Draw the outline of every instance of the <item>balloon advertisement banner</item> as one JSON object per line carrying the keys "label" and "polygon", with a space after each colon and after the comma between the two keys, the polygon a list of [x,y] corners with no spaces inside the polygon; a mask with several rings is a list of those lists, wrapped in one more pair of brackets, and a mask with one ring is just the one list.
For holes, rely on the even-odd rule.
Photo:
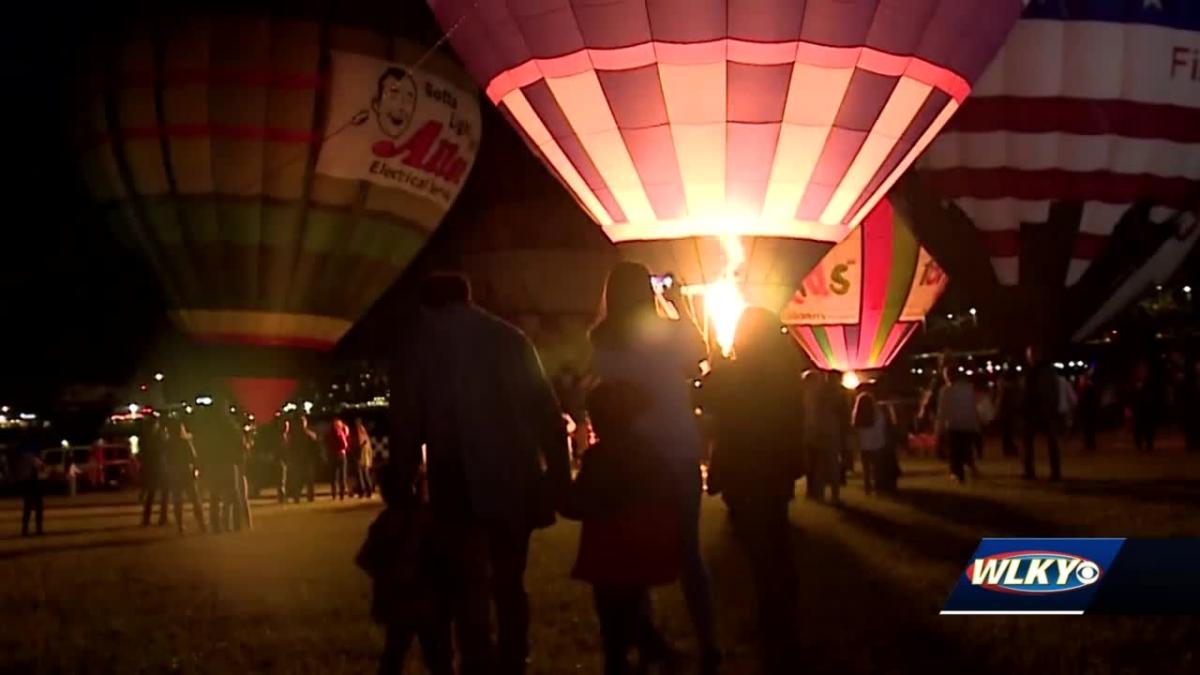
{"label": "balloon advertisement banner", "polygon": [[480,142],[481,124],[476,94],[426,72],[416,71],[405,65],[355,53],[333,51],[330,100],[326,137],[317,164],[318,173],[338,178],[364,180],[384,187],[400,189],[446,206],[454,201],[469,171]]}

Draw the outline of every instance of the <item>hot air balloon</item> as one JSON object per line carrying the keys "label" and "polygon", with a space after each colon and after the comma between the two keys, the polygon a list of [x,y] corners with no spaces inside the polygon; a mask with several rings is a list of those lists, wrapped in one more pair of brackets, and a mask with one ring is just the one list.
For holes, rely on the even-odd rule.
{"label": "hot air balloon", "polygon": [[271,416],[296,385],[294,364],[306,354],[330,349],[403,270],[453,204],[481,142],[477,89],[453,62],[423,46],[365,27],[265,13],[232,15],[192,13],[125,20],[96,39],[83,70],[88,103],[78,124],[84,177],[94,198],[107,208],[118,230],[145,252],[157,272],[175,324],[199,343],[222,347],[192,352],[194,369],[226,376],[231,394],[257,416]]}
{"label": "hot air balloon", "polygon": [[956,0],[612,0],[428,0],[457,52],[491,99],[621,251],[658,272],[674,272],[686,285],[704,287],[724,279],[734,268],[750,302],[778,310],[811,266],[864,217],[958,108],[1020,14],[1021,0],[991,0],[967,3]]}
{"label": "hot air balloon", "polygon": [[1163,0],[1119,3],[1081,0],[1073,2],[1033,2],[967,103],[921,161],[925,180],[937,193],[949,197],[974,225],[953,224],[960,215],[938,218],[927,208],[914,217],[920,236],[956,278],[971,284],[986,319],[1012,342],[1039,343],[1084,339],[1157,280],[1168,278],[1200,239],[1194,213],[1200,204],[1200,6],[1194,2]]}
{"label": "hot air balloon", "polygon": [[781,314],[781,319],[816,366],[825,370],[851,371],[872,370],[886,367],[920,325],[945,288],[948,278],[927,251],[921,247],[907,225],[886,200],[879,203],[855,231],[830,251],[809,274]]}

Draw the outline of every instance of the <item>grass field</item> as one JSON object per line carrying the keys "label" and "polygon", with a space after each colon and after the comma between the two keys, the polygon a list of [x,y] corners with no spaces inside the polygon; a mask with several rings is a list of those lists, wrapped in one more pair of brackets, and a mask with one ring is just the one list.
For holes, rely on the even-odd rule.
{"label": "grass field", "polygon": [[[947,480],[940,465],[927,460],[906,460],[901,494],[893,499],[868,498],[853,478],[841,511],[798,501],[792,512],[802,591],[801,630],[795,646],[806,657],[803,672],[870,673],[1200,673],[1200,619],[1173,617],[940,617],[938,610],[981,535],[1200,536],[1200,457],[1167,447],[1153,457],[1135,457],[1116,445],[1096,458],[1068,454],[1063,483],[1023,483],[1012,460],[985,460],[979,482],[962,488]],[[130,492],[48,499],[45,538],[20,539],[18,501],[0,501],[0,673],[370,673],[382,644],[382,633],[367,620],[368,583],[350,561],[379,502],[285,506],[256,502],[256,530],[246,533],[179,537],[172,528],[143,528]],[[599,673],[598,636],[586,587],[567,578],[579,532],[573,523],[563,523],[535,535],[527,580],[533,602],[532,673]],[[702,544],[712,572],[728,673],[754,673],[755,629],[747,567],[733,541],[721,502],[706,498]],[[679,647],[690,648],[690,634],[679,591],[673,587],[656,591],[658,619]]]}

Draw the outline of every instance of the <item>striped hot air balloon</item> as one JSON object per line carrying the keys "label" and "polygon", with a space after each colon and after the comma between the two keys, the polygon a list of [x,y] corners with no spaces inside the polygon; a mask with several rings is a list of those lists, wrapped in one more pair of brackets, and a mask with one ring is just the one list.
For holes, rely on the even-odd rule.
{"label": "striped hot air balloon", "polygon": [[220,364],[193,364],[228,375],[231,392],[254,414],[270,416],[297,383],[288,365],[301,353],[329,350],[405,268],[450,208],[473,162],[481,138],[476,86],[447,58],[373,28],[270,15],[187,13],[125,21],[97,38],[83,71],[88,103],[78,124],[84,175],[93,197],[109,210],[116,227],[143,250],[156,269],[176,324],[198,342],[226,347],[200,353],[229,357]]}
{"label": "striped hot air balloon", "polygon": [[781,319],[817,367],[827,370],[852,371],[880,369],[888,366],[924,319],[945,288],[948,278],[927,251],[921,247],[908,226],[886,200],[879,203],[854,232],[830,251],[809,274],[781,314]]}
{"label": "striped hot air balloon", "polygon": [[[920,164],[929,183],[972,219],[998,288],[978,292],[982,308],[995,301],[1007,302],[1006,318],[1040,303],[1056,324],[1052,332],[1083,339],[1156,280],[1169,277],[1200,238],[1192,211],[1200,207],[1200,4],[1191,0],[1073,0],[1058,2],[1032,2],[967,104],[930,148]],[[954,249],[969,246],[970,237],[956,236],[939,256],[951,267]],[[1018,330],[1031,323],[1019,320],[1011,325]]]}
{"label": "striped hot air balloon", "polygon": [[745,253],[740,279],[751,302],[778,309],[807,271],[831,246],[848,234],[954,114],[1018,17],[1021,0],[618,0],[428,0],[468,69],[556,176],[625,255],[645,263],[655,272],[672,271],[687,284],[711,284],[725,273],[731,246]]}

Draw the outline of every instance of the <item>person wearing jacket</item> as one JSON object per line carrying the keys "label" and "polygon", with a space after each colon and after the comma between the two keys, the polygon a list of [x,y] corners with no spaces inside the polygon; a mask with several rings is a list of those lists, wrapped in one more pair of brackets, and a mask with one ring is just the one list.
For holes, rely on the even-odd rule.
{"label": "person wearing jacket", "polygon": [[639,672],[643,672],[651,663],[665,660],[671,655],[665,640],[653,624],[649,587],[674,582],[679,576],[680,558],[678,501],[671,493],[673,486],[662,460],[632,428],[642,406],[637,389],[625,383],[602,382],[587,394],[586,407],[599,442],[586,450],[579,473],[571,487],[561,511],[565,517],[581,520],[583,525],[573,576],[591,584],[604,646],[604,675],[631,674],[628,651],[636,647],[640,656]]}
{"label": "person wearing jacket", "polygon": [[361,498],[369,498],[373,495],[374,489],[371,473],[374,452],[370,436],[361,418],[355,418],[351,440],[353,456],[353,469],[357,483],[357,495]]}
{"label": "person wearing jacket", "polygon": [[[447,543],[456,628],[463,675],[489,674],[518,675],[524,672],[528,649],[529,605],[523,582],[532,530],[554,523],[554,509],[570,482],[569,456],[561,412],[532,343],[519,329],[472,304],[468,280],[458,275],[434,274],[421,287],[421,313],[402,345],[391,380],[392,459],[406,484],[414,482],[424,454],[427,458],[430,504],[436,528]],[[494,598],[498,623],[498,647],[491,645],[491,602]]]}
{"label": "person wearing jacket", "polygon": [[1059,443],[1060,403],[1060,394],[1057,374],[1052,365],[1035,346],[1030,346],[1026,351],[1027,365],[1023,386],[1022,412],[1024,425],[1023,463],[1024,469],[1023,476],[1026,480],[1035,478],[1035,443],[1038,435],[1046,436],[1051,470],[1051,480],[1056,481],[1061,478],[1061,459]]}
{"label": "person wearing jacket", "polygon": [[182,420],[169,425],[166,443],[166,453],[170,484],[170,490],[173,501],[175,519],[179,533],[183,534],[185,530],[183,520],[183,502],[186,497],[190,502],[198,528],[202,533],[206,531],[204,514],[197,488],[197,475],[198,464],[191,434]]}
{"label": "person wearing jacket", "polygon": [[864,389],[855,399],[851,423],[855,430],[863,471],[865,494],[872,494],[880,482],[880,473],[883,469],[882,462],[885,447],[888,443],[888,428],[884,413],[873,392]]}
{"label": "person wearing jacket", "polygon": [[961,483],[966,481],[965,470],[967,465],[973,463],[972,455],[976,440],[981,431],[981,427],[975,397],[974,387],[962,372],[956,370],[952,367],[947,367],[945,371],[947,386],[942,389],[938,402],[936,430],[940,437],[944,438],[949,452],[950,473]]}
{"label": "person wearing jacket", "polygon": [[[689,321],[660,318],[656,311],[656,298],[649,271],[645,266],[630,262],[616,263],[608,276],[601,305],[601,317],[591,331],[592,374],[601,380],[628,382],[641,392],[647,402],[645,412],[635,423],[636,430],[665,461],[674,482],[682,523],[683,566],[681,575],[682,589],[700,649],[701,673],[716,672],[720,659],[708,572],[702,559],[699,536],[702,492],[701,464],[705,450],[692,399],[693,381],[700,375],[699,364],[707,356],[700,334]],[[663,293],[677,307],[683,306],[677,285]]]}
{"label": "person wearing jacket", "polygon": [[795,481],[805,473],[805,452],[802,431],[809,420],[803,417],[802,365],[789,337],[781,333],[778,315],[754,306],[744,311],[735,334],[734,360],[717,366],[705,379],[702,388],[704,408],[715,443],[709,475],[709,493],[721,495],[729,509],[734,532],[749,560],[757,596],[759,630],[763,643],[763,671],[771,675],[795,672],[792,653],[796,636],[797,582],[788,509],[795,492]]}
{"label": "person wearing jacket", "polygon": [[160,503],[158,526],[167,525],[168,519],[169,481],[166,457],[165,429],[158,418],[151,418],[143,431],[139,458],[141,462],[140,475],[144,493],[142,520],[143,526],[149,526],[156,497]]}
{"label": "person wearing jacket", "polygon": [[335,416],[330,423],[330,427],[325,436],[325,445],[328,457],[332,470],[332,475],[330,487],[332,498],[343,502],[346,496],[347,486],[348,455],[350,439],[350,432],[348,427],[341,418]]}

